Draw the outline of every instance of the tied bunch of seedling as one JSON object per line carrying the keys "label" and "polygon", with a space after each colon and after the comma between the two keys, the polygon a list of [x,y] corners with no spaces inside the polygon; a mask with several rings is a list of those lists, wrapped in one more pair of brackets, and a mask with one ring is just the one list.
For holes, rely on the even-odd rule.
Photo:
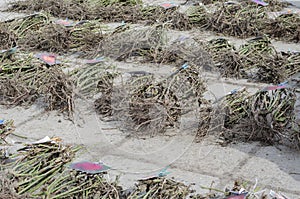
{"label": "tied bunch of seedling", "polygon": [[238,132],[232,131],[225,132],[223,136],[226,138],[236,138],[244,141],[251,140],[257,140],[269,143],[274,143],[286,140],[291,143],[299,144],[298,124],[296,124],[294,107],[296,100],[295,90],[288,88],[280,88],[282,89],[268,90],[261,90],[250,96],[245,90],[239,91],[237,93],[227,96],[225,100],[225,104],[227,111],[225,122],[225,127],[232,129],[238,127]]}
{"label": "tied bunch of seedling", "polygon": [[188,186],[183,183],[172,180],[174,179],[170,179],[163,177],[154,177],[152,178],[139,180],[134,189],[127,198],[129,199],[140,198],[172,198],[177,199],[186,198],[192,191],[189,186]]}
{"label": "tied bunch of seedling", "polygon": [[225,34],[232,36],[243,37],[253,36],[260,32],[264,27],[264,21],[267,20],[267,15],[263,7],[253,4],[249,4],[245,2],[235,3],[231,4],[225,3],[219,3],[215,11],[208,14],[211,16],[209,17],[210,21],[208,23],[208,29]]}
{"label": "tied bunch of seedling", "polygon": [[178,7],[167,8],[167,9],[160,6],[148,6],[141,8],[141,13],[139,17],[140,19],[138,20],[146,21],[151,24],[159,23],[163,23],[168,24],[168,27],[172,29],[181,30],[190,30],[192,27],[190,23],[189,19],[187,15],[178,11]]}
{"label": "tied bunch of seedling", "polygon": [[189,19],[189,21],[192,25],[201,27],[202,28],[206,28],[208,26],[209,18],[208,12],[206,7],[202,5],[197,5],[199,6],[193,6],[189,8],[188,8],[187,12],[187,16]]}
{"label": "tied bunch of seedling", "polygon": [[6,121],[0,120],[1,124],[0,122],[0,144],[4,144],[8,143],[6,141],[6,137],[11,134],[14,130],[15,129],[14,125],[14,121],[12,120],[8,120]]}
{"label": "tied bunch of seedling", "polygon": [[102,43],[99,52],[102,55],[116,59],[120,61],[125,60],[133,56],[146,57],[150,54],[154,52],[162,46],[165,42],[165,28],[159,25],[153,26],[136,30],[130,30],[122,32],[117,34],[113,34],[112,36],[105,39]]}
{"label": "tied bunch of seedling", "polygon": [[267,25],[265,30],[265,34],[267,34],[274,38],[279,38],[283,40],[289,41],[298,42],[300,41],[300,14],[287,13],[286,14],[282,14],[274,19],[270,19]]}
{"label": "tied bunch of seedling", "polygon": [[215,66],[219,70],[221,75],[227,77],[235,77],[239,78],[243,76],[244,68],[245,68],[240,56],[233,45],[229,43],[229,41],[223,38],[219,38],[217,39],[213,39],[208,42],[206,46],[207,51],[209,52],[211,56]]}
{"label": "tied bunch of seedling", "polygon": [[244,89],[242,90],[232,94],[227,95],[225,101],[225,107],[226,115],[224,123],[224,127],[227,128],[233,128],[233,126],[237,124],[243,119],[247,117],[248,117],[248,109],[249,111],[248,102],[248,98],[249,94],[246,89]]}
{"label": "tied bunch of seedling", "polygon": [[73,94],[73,84],[59,66],[52,66],[50,67],[37,61],[31,54],[24,54],[24,58],[20,55],[19,59],[3,63],[2,70],[0,73],[0,103],[8,106],[23,105],[31,105],[38,99],[42,99],[46,106],[46,110],[59,110],[66,113],[71,116],[74,109]]}
{"label": "tied bunch of seedling", "polygon": [[17,38],[17,37],[5,24],[1,24],[0,22],[0,60],[2,56],[1,54],[1,50],[7,50],[11,48],[16,46]]}
{"label": "tied bunch of seedling", "polygon": [[71,161],[80,147],[75,147],[67,145],[64,145],[56,141],[50,141],[48,142],[44,142],[31,144],[27,144],[24,148],[18,150],[17,161],[12,163],[11,167],[11,172],[13,180],[17,180],[18,184],[16,188],[16,192],[20,195],[27,193],[37,197],[43,195],[43,190],[59,173],[63,171],[64,165]]}
{"label": "tied bunch of seedling", "polygon": [[239,50],[239,55],[241,56],[242,62],[245,66],[245,72],[244,77],[252,78],[258,80],[262,82],[273,83],[278,83],[291,76],[299,71],[299,57],[298,53],[283,53],[277,52],[271,43],[269,38],[265,36],[259,37],[249,40],[246,44],[241,46]]}
{"label": "tied bunch of seedling", "polygon": [[115,199],[120,198],[120,193],[122,189],[121,187],[117,185],[117,181],[112,183],[107,181],[104,177],[104,173],[93,174],[89,174],[77,171],[64,170],[65,171],[55,176],[55,179],[52,179],[48,185],[43,187],[42,195],[47,198],[51,198],[55,199],[62,198],[100,198]]}

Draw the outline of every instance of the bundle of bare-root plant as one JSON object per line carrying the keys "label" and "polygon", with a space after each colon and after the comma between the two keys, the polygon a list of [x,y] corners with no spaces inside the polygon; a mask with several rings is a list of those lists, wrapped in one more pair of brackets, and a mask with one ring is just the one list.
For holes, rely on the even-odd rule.
{"label": "bundle of bare-root plant", "polygon": [[1,165],[5,170],[5,183],[3,180],[1,185],[10,185],[10,189],[5,190],[5,194],[15,195],[15,198],[86,198],[95,197],[120,198],[121,187],[117,185],[117,181],[113,182],[110,182],[105,178],[104,173],[89,174],[84,172],[66,169],[66,167],[73,159],[78,151],[80,150],[81,146],[76,146],[66,145],[62,143],[60,138],[56,137],[50,138],[52,139],[38,141],[31,144],[26,144],[24,148],[19,149],[17,153],[12,155],[18,159],[11,163]]}
{"label": "bundle of bare-root plant", "polygon": [[268,6],[266,6],[266,9],[273,12],[276,11],[281,11],[282,9],[287,7],[291,5],[288,1],[274,0],[265,0],[266,3],[268,3]]}
{"label": "bundle of bare-root plant", "polygon": [[99,48],[99,53],[102,55],[113,58],[120,61],[125,60],[133,56],[140,56],[138,57],[148,56],[149,53],[155,53],[155,50],[160,48],[165,42],[165,29],[162,25],[158,25],[145,28],[129,30],[119,33],[113,35],[104,39]]}
{"label": "bundle of bare-root plant", "polygon": [[67,31],[69,31],[69,37],[70,43],[69,47],[73,50],[87,53],[92,51],[99,46],[100,42],[104,39],[105,36],[102,29],[103,29],[103,26],[98,19],[95,21],[87,21],[82,24],[77,25]]}
{"label": "bundle of bare-root plant", "polygon": [[202,80],[201,73],[197,67],[192,65],[186,68],[181,68],[164,79],[156,79],[154,74],[141,71],[130,72],[127,76],[121,76],[114,81],[119,82],[119,85],[115,83],[112,100],[112,115],[116,120],[120,121],[120,127],[138,135],[141,133],[145,136],[148,135],[153,136],[159,133],[164,133],[167,128],[175,128],[179,126],[180,118],[182,116],[196,110],[202,103],[203,98],[203,94],[206,90],[205,82]]}
{"label": "bundle of bare-root plant", "polygon": [[243,64],[245,65],[246,71],[245,77],[251,78],[262,82],[271,83],[279,83],[283,81],[287,78],[299,72],[299,53],[295,52],[294,53],[288,52],[277,52],[271,43],[268,37],[264,36],[262,37],[258,37],[254,39],[250,40],[244,45],[240,47],[239,51],[239,55],[241,56]]}
{"label": "bundle of bare-root plant", "polygon": [[141,8],[141,13],[140,20],[142,21],[146,21],[151,24],[159,23],[163,23],[168,24],[171,29],[182,30],[188,30],[192,28],[191,23],[190,25],[189,19],[186,15],[178,11],[178,7],[177,7],[166,9],[160,6],[149,6]]}
{"label": "bundle of bare-root plant", "polygon": [[51,52],[66,52],[70,49],[69,33],[68,29],[62,26],[57,24],[50,23],[41,27],[37,31],[31,30],[27,32],[27,34],[22,37],[19,42],[21,46],[31,50],[34,49]]}
{"label": "bundle of bare-root plant", "polygon": [[286,77],[289,77],[299,72],[300,72],[300,52],[280,52],[280,56],[283,56],[286,61],[285,60],[284,68],[284,72]]}
{"label": "bundle of bare-root plant", "polygon": [[59,67],[48,67],[32,60],[33,58],[27,55],[30,58],[16,60],[5,67],[0,74],[0,83],[1,103],[9,106],[24,105],[31,105],[40,97],[46,105],[46,110],[59,110],[67,113],[70,117],[74,109],[73,94],[73,84]]}
{"label": "bundle of bare-root plant", "polygon": [[30,13],[43,11],[49,13],[53,16],[61,18],[67,18],[75,20],[90,19],[90,17],[89,17],[91,8],[86,1],[76,0],[27,0],[23,1],[16,1],[10,4],[9,11],[17,11]]}
{"label": "bundle of bare-root plant", "polygon": [[7,22],[2,22],[13,32],[17,35],[17,37],[21,38],[30,31],[36,31],[38,30],[43,26],[50,23],[50,15],[44,12],[39,12],[41,13],[37,13],[23,17],[19,19],[15,19]]}
{"label": "bundle of bare-root plant", "polygon": [[207,11],[205,6],[201,5],[196,5],[198,6],[191,6],[187,11],[187,15],[191,24],[195,26],[197,26],[203,28],[207,28],[209,20],[209,16],[208,11]]}
{"label": "bundle of bare-root plant", "polygon": [[59,174],[43,188],[46,190],[41,194],[47,198],[83,198],[81,199],[88,198],[103,198],[116,199],[121,198],[121,194],[122,188],[115,182],[110,182],[105,179],[103,173],[95,174],[88,174],[80,172],[74,171],[65,170],[65,171]]}
{"label": "bundle of bare-root plant", "polygon": [[274,38],[279,39],[285,40],[287,41],[300,42],[300,15],[290,13],[292,14],[282,14],[274,19],[270,19],[266,25],[266,27],[264,30],[265,34],[267,34]]}
{"label": "bundle of bare-root plant", "polygon": [[178,65],[182,65],[187,62],[200,68],[207,70],[212,70],[213,66],[211,56],[203,46],[203,44],[199,42],[192,38],[182,38],[180,37],[170,44],[157,49],[155,52],[151,53],[146,57],[145,56],[145,61],[149,62],[160,63],[165,63]]}
{"label": "bundle of bare-root plant", "polygon": [[284,89],[269,90],[271,91],[265,90],[259,91],[252,95],[248,95],[245,91],[241,91],[238,95],[234,94],[225,100],[225,104],[228,110],[227,118],[225,121],[225,125],[232,130],[225,131],[222,136],[230,140],[250,141],[248,140],[261,141],[269,144],[273,144],[277,142],[286,143],[284,144],[291,143],[295,146],[299,146],[299,136],[298,125],[295,120],[295,114],[294,107],[296,99],[295,90],[288,88],[282,88]]}
{"label": "bundle of bare-root plant", "polygon": [[[17,37],[5,24],[1,23],[0,24],[0,51],[2,50],[6,50],[16,46],[18,38]],[[0,55],[1,57],[1,53]]]}
{"label": "bundle of bare-root plant", "polygon": [[[14,121],[12,120],[8,120],[4,121],[3,123],[3,120],[0,124],[0,145],[8,143],[6,141],[6,137],[12,133],[15,129],[14,125]],[[1,160],[1,156],[0,158]]]}
{"label": "bundle of bare-root plant", "polygon": [[128,199],[141,198],[172,198],[176,199],[187,198],[189,194],[193,192],[193,190],[191,190],[190,185],[188,186],[181,182],[178,182],[172,179],[170,179],[162,177],[154,177],[152,178],[139,180],[132,192],[127,197]]}
{"label": "bundle of bare-root plant", "polygon": [[247,4],[245,1],[240,3],[236,3],[230,4],[224,3],[214,4],[217,5],[216,11],[209,13],[209,17],[210,21],[208,23],[208,29],[221,33],[232,36],[243,37],[255,36],[260,33],[264,29],[265,23],[268,17],[266,12],[264,8],[260,6],[251,4]]}
{"label": "bundle of bare-root plant", "polygon": [[245,66],[245,70],[247,70],[247,74],[245,74],[245,77],[251,78],[255,78],[256,73],[260,66],[264,66],[266,65],[265,60],[271,59],[277,56],[277,53],[274,47],[271,43],[270,39],[266,36],[261,36],[247,41],[247,43],[243,45],[239,48],[238,52],[241,57],[242,61],[243,62]]}
{"label": "bundle of bare-root plant", "polygon": [[17,153],[18,160],[6,166],[10,169],[11,176],[11,180],[17,181],[18,183],[17,187],[14,187],[19,195],[26,193],[37,196],[43,193],[42,187],[51,182],[51,179],[54,179],[56,175],[63,171],[64,165],[72,160],[80,147],[75,147],[61,144],[56,138],[52,138],[52,140],[45,142],[30,144],[27,145],[23,148],[18,150],[18,155]]}
{"label": "bundle of bare-root plant", "polygon": [[248,102],[248,98],[250,95],[250,93],[245,89],[241,89],[243,90],[238,91],[235,93],[226,96],[224,106],[225,104],[225,111],[226,115],[225,116],[224,127],[227,128],[233,128],[233,126],[237,124],[243,119],[248,117],[249,107]]}
{"label": "bundle of bare-root plant", "polygon": [[230,77],[239,78],[243,77],[245,67],[243,62],[242,61],[241,57],[232,44],[226,39],[222,38],[217,38],[219,39],[213,39],[208,42],[205,46],[205,48],[210,54],[212,58],[214,65],[218,70],[222,76],[226,77]]}
{"label": "bundle of bare-root plant", "polygon": [[104,36],[102,32],[103,27],[99,20],[89,21],[83,21],[72,26],[66,27],[60,24],[53,20],[49,19],[50,18],[49,14],[41,13],[33,15],[20,19],[11,21],[6,24],[19,38],[18,44],[23,48],[48,51],[53,52],[66,52],[71,49],[73,50],[87,52],[98,46],[100,42]]}
{"label": "bundle of bare-root plant", "polygon": [[[74,82],[75,86],[78,90],[79,95],[87,98],[91,98],[97,96],[97,99],[94,102],[95,109],[97,113],[104,117],[111,116],[112,112],[112,108],[111,106],[112,102],[112,98],[114,78],[118,76],[120,72],[117,72],[113,66],[108,66],[101,64],[90,65],[76,70],[72,72],[71,77]],[[97,94],[101,94],[98,97]]]}

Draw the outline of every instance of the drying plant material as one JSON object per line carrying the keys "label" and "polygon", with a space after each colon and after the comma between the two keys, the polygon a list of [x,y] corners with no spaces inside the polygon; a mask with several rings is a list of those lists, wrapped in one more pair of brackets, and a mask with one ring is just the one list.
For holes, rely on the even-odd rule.
{"label": "drying plant material", "polygon": [[171,198],[178,199],[187,198],[187,197],[192,191],[189,186],[186,185],[180,182],[177,182],[172,179],[169,179],[161,177],[154,177],[152,178],[139,180],[135,187],[128,197],[127,196],[128,199],[141,198]]}
{"label": "drying plant material", "polygon": [[99,64],[92,65],[88,65],[82,68],[76,69],[75,70],[71,72],[71,76],[74,82],[76,88],[79,89],[80,94],[87,97],[91,97],[96,94],[100,92],[108,93],[112,91],[112,80],[116,75],[117,77],[118,73],[115,68],[116,67],[111,66],[107,66],[101,63],[97,63]]}
{"label": "drying plant material", "polygon": [[20,39],[20,45],[30,49],[34,49],[51,52],[66,52],[70,49],[69,34],[67,28],[57,24],[50,23],[43,26],[37,31],[29,31],[25,36]]}
{"label": "drying plant material", "polygon": [[151,26],[153,27],[144,28],[136,30],[129,30],[118,34],[114,34],[110,37],[106,38],[101,44],[99,52],[104,56],[113,58],[120,61],[125,60],[133,56],[146,56],[150,52],[156,51],[154,49],[159,49],[165,42],[164,31],[165,31],[164,27],[160,26]]}
{"label": "drying plant material", "polygon": [[90,5],[99,6],[97,7],[104,6],[109,6],[113,5],[126,6],[141,5],[143,3],[142,0],[87,0],[87,1]]}
{"label": "drying plant material", "polygon": [[13,11],[13,12],[17,11],[30,13],[43,11],[52,15],[53,16],[61,18],[67,18],[75,20],[89,19],[89,14],[88,10],[93,7],[89,7],[87,3],[85,1],[75,0],[26,0],[24,1],[18,1],[11,3],[9,8],[8,11]]}
{"label": "drying plant material", "polygon": [[252,95],[248,95],[248,93],[243,90],[226,98],[225,103],[227,114],[225,122],[225,127],[232,129],[224,132],[222,136],[227,139],[235,139],[243,141],[253,140],[256,141],[260,141],[271,144],[278,142],[286,143],[285,141],[299,145],[299,132],[297,131],[298,125],[295,120],[295,114],[294,107],[296,100],[295,90],[288,88],[279,88],[281,89],[269,90],[261,90]]}
{"label": "drying plant material", "polygon": [[223,38],[219,38],[217,39],[213,39],[209,41],[205,47],[210,54],[214,63],[215,66],[223,77],[230,77],[241,78],[243,75],[245,66],[244,65],[239,54],[236,50],[234,46],[227,40]]}
{"label": "drying plant material", "polygon": [[46,105],[46,110],[59,110],[67,113],[70,117],[74,109],[73,94],[73,87],[72,83],[59,67],[52,67],[48,68],[44,65],[38,62],[34,62],[32,56],[28,55],[28,59],[20,59],[5,65],[0,77],[0,103],[8,106],[25,105],[31,105],[40,97]]}
{"label": "drying plant material", "polygon": [[7,121],[0,120],[0,146],[1,144],[5,144],[7,143],[5,139],[6,139],[7,136],[11,134],[14,130],[15,129],[14,125],[14,121],[12,120],[5,120]]}
{"label": "drying plant material", "polygon": [[69,45],[72,50],[83,52],[88,52],[92,51],[96,48],[97,50],[97,48],[104,37],[104,35],[102,32],[103,25],[98,21],[86,21],[81,24],[75,26],[75,27],[69,30],[69,35],[70,45]]}
{"label": "drying plant material", "polygon": [[245,3],[232,3],[234,4],[219,3],[215,11],[209,14],[210,21],[208,23],[208,28],[214,31],[232,36],[243,37],[254,36],[261,32],[264,28],[264,22],[268,17],[263,7],[262,7],[244,2]]}
{"label": "drying plant material", "polygon": [[270,19],[265,29],[265,34],[267,34],[274,38],[279,39],[277,38],[287,41],[300,42],[300,15],[296,14],[282,14],[274,19]]}
{"label": "drying plant material", "polygon": [[238,52],[241,57],[243,64],[245,64],[245,70],[247,70],[245,76],[246,77],[250,78],[254,78],[255,76],[256,70],[260,68],[260,66],[265,66],[266,64],[266,60],[270,59],[271,60],[275,57],[276,57],[277,53],[270,40],[267,36],[263,36],[261,37],[257,37],[248,41],[247,42],[247,43],[243,45],[239,48]]}
{"label": "drying plant material", "polygon": [[58,175],[47,184],[47,186],[44,186],[45,192],[44,190],[43,195],[47,198],[54,198],[52,199],[59,198],[106,198],[111,199],[120,198],[120,193],[122,189],[121,187],[117,185],[117,181],[112,183],[107,181],[104,177],[104,174],[88,174],[80,172],[66,170]]}
{"label": "drying plant material", "polygon": [[0,170],[0,198],[11,199],[19,199],[26,198],[30,199],[33,197],[31,197],[27,194],[23,194],[25,195],[21,196],[17,194],[15,189],[13,188],[17,186],[16,183],[17,182],[14,182],[8,177],[9,173],[4,171]]}
{"label": "drying plant material", "polygon": [[193,6],[187,9],[187,15],[191,24],[195,26],[198,26],[202,28],[206,28],[208,25],[209,20],[209,16],[208,12],[205,7],[206,6],[200,5],[197,6]]}
{"label": "drying plant material", "polygon": [[9,165],[5,165],[9,168],[9,170],[11,181],[16,181],[18,185],[14,188],[19,195],[26,194],[30,194],[33,196],[37,196],[43,194],[43,187],[47,187],[47,184],[59,174],[63,169],[65,164],[71,161],[80,147],[75,147],[67,145],[63,145],[60,143],[55,141],[55,137],[52,140],[44,142],[39,142],[31,144],[27,144],[24,148],[18,150],[17,157],[19,158],[14,162]]}
{"label": "drying plant material", "polygon": [[256,73],[255,74],[254,80],[258,80],[260,82],[278,84],[288,78],[288,74],[285,67],[286,59],[279,54],[275,55],[277,56],[268,57],[264,57],[255,65],[258,69]]}
{"label": "drying plant material", "polygon": [[119,75],[118,73],[114,72],[110,72],[106,71],[105,73],[102,73],[98,80],[97,89],[101,92],[101,96],[97,99],[95,100],[94,105],[97,112],[98,113],[104,117],[111,116],[113,110],[111,104],[112,106],[113,84],[114,78]]}
{"label": "drying plant material", "polygon": [[202,100],[202,104],[199,110],[199,122],[197,132],[195,138],[195,142],[199,142],[203,140],[204,137],[208,135],[212,123],[211,123],[213,119],[212,114],[213,116],[213,109],[212,105],[208,101]]}
{"label": "drying plant material", "polygon": [[164,133],[167,127],[178,127],[181,116],[195,110],[202,102],[203,98],[203,94],[206,90],[205,82],[202,79],[200,69],[192,65],[183,65],[182,67],[165,78],[160,80],[155,78],[154,74],[143,71],[134,71],[127,74],[116,79],[119,85],[115,84],[112,100],[112,104],[113,110],[112,115],[116,120],[120,121],[121,127],[137,134],[141,133],[144,135],[150,134],[151,137],[159,133]]}
{"label": "drying plant material", "polygon": [[[300,52],[280,52],[281,56],[283,56],[286,60],[283,67],[284,67],[284,69],[285,77],[289,77],[300,72]],[[281,72],[283,72],[282,70]]]}
{"label": "drying plant material", "polygon": [[50,23],[49,15],[45,13],[41,12],[42,13],[37,13],[23,17],[19,19],[15,19],[4,23],[13,33],[19,37],[17,38],[21,38],[29,32],[33,32],[37,31],[42,27]]}
{"label": "drying plant material", "polygon": [[189,21],[189,18],[184,14],[180,12],[179,12],[177,7],[166,9],[160,6],[148,6],[141,9],[141,13],[140,20],[146,21],[151,24],[159,23],[160,24],[167,24],[169,28],[175,29],[178,30],[190,30],[192,27]]}
{"label": "drying plant material", "polygon": [[268,10],[272,12],[280,11],[285,8],[291,5],[292,4],[287,1],[275,0],[264,0],[264,2],[268,3],[268,6],[264,7]]}
{"label": "drying plant material", "polygon": [[[16,46],[17,40],[17,36],[4,24],[0,23],[0,51],[1,53],[1,50],[7,50],[11,48]],[[1,58],[1,54],[0,54],[0,58]]]}
{"label": "drying plant material", "polygon": [[246,89],[241,89],[243,90],[237,91],[238,92],[226,96],[225,101],[225,110],[226,114],[224,123],[224,127],[227,128],[233,128],[233,126],[237,124],[243,119],[247,117],[248,117],[248,112],[249,108],[247,103],[248,103],[247,99],[249,95],[250,95]]}

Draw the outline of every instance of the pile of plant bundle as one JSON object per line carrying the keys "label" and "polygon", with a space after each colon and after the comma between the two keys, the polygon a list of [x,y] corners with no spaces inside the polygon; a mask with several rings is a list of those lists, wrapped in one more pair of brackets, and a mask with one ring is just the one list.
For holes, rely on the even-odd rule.
{"label": "pile of plant bundle", "polygon": [[163,24],[167,24],[169,28],[179,30],[190,30],[192,27],[190,23],[189,19],[187,15],[178,11],[178,7],[169,8],[167,9],[160,6],[147,6],[142,8],[141,9],[140,20],[148,22],[150,24],[157,24],[155,23]]}
{"label": "pile of plant bundle", "polygon": [[27,0],[23,1],[16,1],[10,4],[8,11],[12,11],[17,12],[15,11],[31,13],[44,11],[44,12],[48,13],[53,16],[61,18],[67,18],[75,20],[91,19],[90,18],[89,16],[92,11],[92,7],[88,5],[89,4],[85,1],[79,0]]}
{"label": "pile of plant bundle", "polygon": [[208,11],[207,11],[205,6],[201,5],[197,5],[199,6],[191,6],[187,11],[187,15],[189,19],[189,22],[194,26],[200,27],[203,28],[207,28],[209,20],[209,16]]}
{"label": "pile of plant bundle", "polygon": [[213,39],[208,42],[205,47],[210,54],[214,63],[215,66],[223,77],[232,77],[239,78],[243,77],[245,67],[243,62],[242,61],[241,57],[232,44],[226,39],[222,38],[217,38],[219,39]]}
{"label": "pile of plant bundle", "polygon": [[0,103],[8,106],[25,105],[31,105],[38,99],[43,99],[43,101],[47,110],[59,110],[67,113],[70,117],[74,109],[73,92],[73,84],[59,66],[52,66],[50,67],[44,64],[37,62],[32,55],[26,54],[15,60],[9,60],[1,63],[0,82]]}
{"label": "pile of plant bundle", "polygon": [[154,74],[143,71],[133,71],[123,76],[120,76],[114,81],[119,82],[119,85],[115,84],[112,100],[112,117],[116,118],[121,123],[121,127],[137,134],[142,133],[145,135],[149,134],[153,136],[159,133],[164,133],[167,128],[176,128],[180,123],[180,117],[193,111],[203,102],[203,94],[206,90],[205,83],[201,76],[201,73],[197,67],[192,65],[184,65],[165,78],[161,79],[157,79]]}
{"label": "pile of plant bundle", "polygon": [[1,51],[3,50],[7,50],[16,46],[17,40],[17,36],[4,24],[0,23],[0,58],[1,56]]}
{"label": "pile of plant bundle", "polygon": [[269,35],[271,37],[276,39],[280,39],[282,40],[296,42],[296,43],[300,42],[300,15],[291,13],[289,14],[282,14],[274,19],[270,19],[264,30],[264,33]]}
{"label": "pile of plant bundle", "polygon": [[114,34],[111,36],[104,39],[99,48],[98,53],[103,56],[110,57],[119,61],[122,61],[134,56],[142,57],[145,56],[149,56],[148,54],[154,53],[156,49],[159,49],[165,42],[165,27],[159,26],[153,26],[145,28],[128,30],[123,32]]}
{"label": "pile of plant bundle", "polygon": [[279,142],[286,144],[286,142],[294,144],[294,146],[299,146],[299,126],[295,119],[295,106],[296,98],[295,89],[283,87],[276,89],[263,89],[251,95],[244,90],[238,91],[237,93],[227,96],[224,102],[227,113],[224,126],[230,130],[225,132],[221,135],[225,138],[231,140],[250,141],[248,140],[257,141],[261,141],[265,143],[272,144]]}
{"label": "pile of plant bundle", "polygon": [[135,187],[132,191],[127,198],[129,199],[140,198],[172,198],[177,199],[186,198],[190,195],[189,194],[193,192],[193,190],[191,190],[190,186],[185,185],[184,183],[175,181],[175,180],[162,177],[154,177],[152,178],[139,180]]}
{"label": "pile of plant bundle", "polygon": [[254,36],[261,33],[261,32],[265,27],[265,22],[268,17],[267,13],[263,7],[253,4],[247,4],[246,2],[234,3],[228,3],[219,3],[217,6],[215,11],[210,13],[209,14],[209,20],[207,28],[216,32],[232,36],[241,37],[241,38],[245,37]]}

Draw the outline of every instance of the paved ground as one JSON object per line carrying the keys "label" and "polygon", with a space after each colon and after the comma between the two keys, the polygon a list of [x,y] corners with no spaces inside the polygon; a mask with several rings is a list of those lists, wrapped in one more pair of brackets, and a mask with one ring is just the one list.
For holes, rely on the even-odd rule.
{"label": "paved ground", "polygon": [[[154,174],[169,164],[170,177],[189,183],[196,183],[194,188],[203,193],[208,191],[199,187],[201,186],[209,187],[213,181],[213,187],[222,189],[226,186],[231,186],[234,180],[239,179],[250,182],[253,186],[257,181],[259,187],[266,188],[266,194],[270,189],[284,193],[288,198],[300,199],[300,153],[283,146],[264,146],[259,143],[236,143],[223,147],[218,144],[216,138],[212,136],[199,143],[193,142],[196,128],[185,129],[181,132],[167,132],[168,136],[160,136],[145,139],[130,137],[115,128],[112,124],[101,121],[91,108],[92,104],[86,101],[77,100],[76,118],[74,122],[66,120],[62,116],[54,112],[46,113],[42,111],[35,105],[27,109],[18,107],[10,109],[0,106],[0,118],[15,120],[16,133],[27,137],[26,143],[47,136],[61,136],[65,142],[73,144],[83,144],[85,148],[76,160],[103,161],[112,167],[111,176],[121,174],[121,183],[126,187],[130,187],[139,178]],[[218,79],[212,74],[206,74],[210,91],[219,97],[231,90],[242,85],[254,90],[264,85],[253,84],[242,81]],[[290,49],[300,51],[300,45],[275,42],[275,46],[279,49],[288,50]],[[0,12],[0,20],[16,16],[15,14]],[[229,38],[239,44],[245,41]],[[5,7],[5,2],[0,1],[0,8]],[[11,137],[11,142],[18,141],[17,137]],[[122,65],[126,68],[135,68],[139,66],[126,66]]]}

